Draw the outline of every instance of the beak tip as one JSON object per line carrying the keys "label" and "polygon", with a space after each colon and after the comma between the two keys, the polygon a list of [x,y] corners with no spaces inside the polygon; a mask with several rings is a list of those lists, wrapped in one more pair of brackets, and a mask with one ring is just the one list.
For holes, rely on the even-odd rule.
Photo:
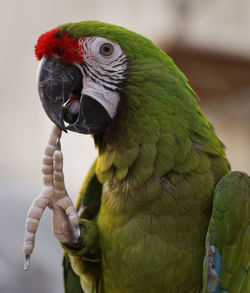
{"label": "beak tip", "polygon": [[60,130],[65,132],[66,134],[67,132],[67,130],[62,117],[61,115],[48,115],[52,113],[50,113],[48,114],[47,112],[48,116],[50,119]]}
{"label": "beak tip", "polygon": [[67,130],[64,123],[62,119],[59,120],[62,120],[58,123],[56,122],[59,122],[55,120],[54,122],[57,126],[59,128],[64,132],[67,133]]}

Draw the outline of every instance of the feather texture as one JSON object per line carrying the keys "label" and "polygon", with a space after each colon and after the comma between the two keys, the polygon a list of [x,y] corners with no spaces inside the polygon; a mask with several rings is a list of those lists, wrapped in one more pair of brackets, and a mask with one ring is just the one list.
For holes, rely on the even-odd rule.
{"label": "feather texture", "polygon": [[[99,155],[86,180],[78,201],[79,211],[85,231],[83,237],[90,239],[91,230],[87,224],[86,218],[98,227],[98,241],[77,251],[68,248],[72,267],[80,277],[85,292],[190,292],[200,292],[202,288],[202,262],[205,252],[205,240],[212,209],[214,188],[221,177],[228,173],[230,168],[224,153],[224,147],[215,134],[212,126],[205,118],[197,103],[197,96],[188,84],[186,77],[175,65],[172,59],[146,38],[123,28],[99,22],[91,21],[63,25],[58,28],[60,34],[66,33],[75,40],[87,36],[99,36],[119,44],[128,60],[128,66],[126,77],[119,92],[120,100],[118,112],[104,134],[94,136]],[[97,260],[99,251],[101,259]]]}

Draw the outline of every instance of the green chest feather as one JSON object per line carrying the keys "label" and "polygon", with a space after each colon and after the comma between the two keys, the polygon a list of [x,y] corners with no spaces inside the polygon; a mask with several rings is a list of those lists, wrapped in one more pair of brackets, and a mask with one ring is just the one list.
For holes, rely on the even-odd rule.
{"label": "green chest feather", "polygon": [[212,126],[205,118],[198,106],[195,95],[187,85],[182,75],[169,80],[169,76],[179,75],[177,70],[175,74],[165,73],[168,78],[165,82],[157,82],[157,88],[142,82],[136,87],[131,83],[127,85],[131,95],[126,95],[126,102],[118,116],[114,128],[111,127],[113,140],[109,141],[105,136],[105,143],[98,145],[99,154],[95,171],[98,179],[103,185],[100,209],[98,213],[97,222],[99,229],[99,242],[102,258],[102,270],[105,292],[162,292],[163,288],[171,292],[177,292],[182,288],[187,288],[187,292],[200,292],[202,285],[202,264],[205,252],[205,238],[212,207],[212,196],[215,185],[221,177],[229,171],[229,167],[223,151],[223,146],[214,133]]}
{"label": "green chest feather", "polygon": [[195,292],[201,288],[202,265],[206,232],[211,211],[212,193],[215,181],[213,173],[208,169],[200,173],[195,170],[183,176],[173,171],[164,176],[151,175],[142,185],[132,187],[127,179],[121,181],[111,180],[104,182],[101,206],[98,216],[99,235],[99,242],[102,252],[102,263],[104,283],[107,288],[107,292],[123,292],[123,288],[130,288],[128,292],[160,292],[163,288],[171,291],[168,292],[177,292],[181,288],[187,288],[187,292]]}

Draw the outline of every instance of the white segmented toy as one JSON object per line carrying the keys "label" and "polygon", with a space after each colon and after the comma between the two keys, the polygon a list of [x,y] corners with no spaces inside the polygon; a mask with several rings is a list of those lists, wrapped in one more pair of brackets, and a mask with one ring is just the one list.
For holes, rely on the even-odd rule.
{"label": "white segmented toy", "polygon": [[[46,206],[52,209],[54,213],[54,231],[59,241],[63,243],[76,242],[79,236],[79,220],[75,209],[72,202],[65,189],[63,171],[63,158],[60,146],[61,131],[57,126],[53,126],[49,139],[48,145],[45,149],[42,162],[43,186],[40,194],[32,203],[27,215],[25,230],[23,250],[25,254],[24,268],[26,272],[29,268],[30,256],[33,250],[35,242],[35,236],[39,223]],[[73,239],[69,238],[70,233],[67,230],[71,229],[71,237],[73,234]],[[65,219],[65,214],[67,215],[68,219]],[[65,226],[67,231],[64,232]],[[67,226],[67,220],[69,221]]]}

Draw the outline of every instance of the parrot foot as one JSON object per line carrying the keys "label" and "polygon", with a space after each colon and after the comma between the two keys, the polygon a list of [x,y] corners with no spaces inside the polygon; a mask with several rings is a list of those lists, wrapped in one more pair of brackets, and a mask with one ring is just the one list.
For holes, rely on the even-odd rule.
{"label": "parrot foot", "polygon": [[71,200],[65,188],[63,170],[63,158],[60,143],[61,131],[57,126],[53,126],[49,139],[48,145],[45,149],[43,157],[42,174],[43,172],[43,186],[40,194],[32,203],[27,215],[25,230],[23,250],[25,254],[24,269],[26,271],[28,270],[30,261],[30,256],[33,250],[35,242],[35,235],[42,215],[46,207],[49,207],[53,213],[53,230],[55,235],[60,242],[64,244],[73,244],[77,243],[80,235],[79,221],[77,213]]}

